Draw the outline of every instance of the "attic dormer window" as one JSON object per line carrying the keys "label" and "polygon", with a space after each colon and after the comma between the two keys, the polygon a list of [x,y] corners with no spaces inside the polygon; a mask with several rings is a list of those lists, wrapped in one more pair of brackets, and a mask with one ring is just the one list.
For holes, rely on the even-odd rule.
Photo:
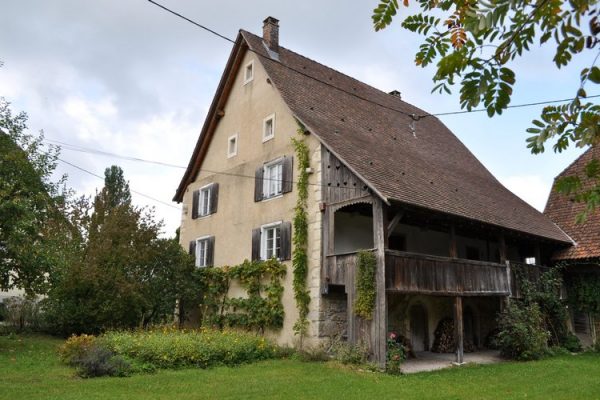
{"label": "attic dormer window", "polygon": [[245,65],[244,72],[244,85],[248,83],[253,80],[253,75],[254,77],[253,71],[254,73],[253,66],[254,65],[253,60],[251,61]]}
{"label": "attic dormer window", "polygon": [[263,142],[267,141],[273,138],[274,137],[275,125],[275,115],[273,114],[264,119],[263,124]]}

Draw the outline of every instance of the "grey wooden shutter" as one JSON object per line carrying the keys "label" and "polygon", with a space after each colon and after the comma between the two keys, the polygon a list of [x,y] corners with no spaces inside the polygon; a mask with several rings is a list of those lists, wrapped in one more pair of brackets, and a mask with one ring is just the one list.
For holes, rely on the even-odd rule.
{"label": "grey wooden shutter", "polygon": [[209,214],[217,213],[219,184],[217,183],[213,183],[210,189],[210,209]]}
{"label": "grey wooden shutter", "polygon": [[291,260],[291,249],[292,245],[291,240],[291,228],[292,226],[290,222],[282,222],[280,229],[281,250],[280,256],[281,260]]}
{"label": "grey wooden shutter", "polygon": [[214,236],[210,236],[207,240],[208,241],[207,246],[207,259],[206,266],[214,266],[214,252],[215,238]]}
{"label": "grey wooden shutter", "polygon": [[189,242],[189,254],[195,257],[196,243],[196,242],[197,241],[193,240]]}
{"label": "grey wooden shutter", "polygon": [[257,228],[252,230],[252,246],[251,255],[252,261],[255,261],[260,260],[261,234],[261,228]]}
{"label": "grey wooden shutter", "polygon": [[263,165],[256,170],[255,175],[255,188],[254,201],[257,202],[261,201],[263,198],[263,176],[264,174]]}
{"label": "grey wooden shutter", "polygon": [[293,187],[293,157],[289,156],[283,157],[282,166],[282,180],[283,178],[282,187],[282,193],[287,193],[292,191]]}
{"label": "grey wooden shutter", "polygon": [[192,211],[192,219],[194,219],[198,218],[198,214],[199,198],[200,191],[198,190],[197,190],[193,192]]}

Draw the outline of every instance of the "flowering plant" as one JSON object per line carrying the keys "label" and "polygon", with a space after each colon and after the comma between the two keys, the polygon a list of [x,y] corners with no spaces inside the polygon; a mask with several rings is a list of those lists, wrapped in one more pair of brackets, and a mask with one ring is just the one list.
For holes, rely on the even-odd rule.
{"label": "flowering plant", "polygon": [[389,332],[387,340],[387,355],[386,372],[394,374],[401,374],[401,363],[405,360],[406,356],[406,352],[404,346],[398,341],[399,335],[395,332]]}

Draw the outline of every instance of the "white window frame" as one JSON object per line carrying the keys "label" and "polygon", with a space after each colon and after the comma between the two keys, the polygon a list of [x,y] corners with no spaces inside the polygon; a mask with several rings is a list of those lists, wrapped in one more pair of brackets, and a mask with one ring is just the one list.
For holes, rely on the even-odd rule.
{"label": "white window frame", "polygon": [[[198,208],[197,213],[198,217],[206,217],[210,215],[211,206],[212,188],[212,183],[200,188],[198,198]],[[206,210],[204,210],[204,205],[206,205]]]}
{"label": "white window frame", "polygon": [[278,230],[278,237],[274,235],[274,247],[271,251],[275,253],[278,246],[279,250],[279,254],[276,259],[281,259],[281,247],[282,243],[281,228],[283,221],[279,221],[277,222],[270,223],[261,226],[260,254],[261,260],[266,260],[272,258],[274,254],[271,254],[271,257],[268,257],[268,250],[267,248],[268,240],[267,236],[269,231],[273,231]]}
{"label": "white window frame", "polygon": [[[207,267],[208,255],[208,245],[210,236],[204,236],[196,239],[195,254],[195,263],[196,267],[201,268]],[[203,257],[201,257],[201,251],[204,251]]]}
{"label": "white window frame", "polygon": [[[263,199],[269,199],[278,197],[283,195],[283,157],[267,163],[263,165]],[[272,168],[279,168],[279,179],[272,179],[269,173]]]}
{"label": "white window frame", "polygon": [[[238,133],[236,133],[228,138],[227,145],[227,157],[230,158],[236,156],[238,152],[238,143],[239,137]],[[234,142],[234,151],[231,151],[231,147],[232,139]]]}
{"label": "white window frame", "polygon": [[[263,140],[261,141],[265,142],[270,140],[274,138],[275,134],[276,121],[275,120],[275,114],[272,114],[264,118],[263,123]],[[271,125],[271,132],[268,136],[267,133],[267,122],[272,120]]]}
{"label": "white window frame", "polygon": [[[244,78],[244,85],[245,85],[252,81],[254,77],[254,60],[252,60],[246,64],[245,65],[243,70]],[[248,70],[249,71],[251,72],[249,78],[247,75]]]}

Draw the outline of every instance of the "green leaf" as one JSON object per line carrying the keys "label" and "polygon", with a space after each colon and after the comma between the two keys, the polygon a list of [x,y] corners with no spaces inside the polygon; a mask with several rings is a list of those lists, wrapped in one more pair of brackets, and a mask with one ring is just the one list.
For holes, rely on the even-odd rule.
{"label": "green leaf", "polygon": [[598,67],[594,66],[591,70],[588,76],[588,79],[592,82],[598,84],[600,84],[600,70]]}

